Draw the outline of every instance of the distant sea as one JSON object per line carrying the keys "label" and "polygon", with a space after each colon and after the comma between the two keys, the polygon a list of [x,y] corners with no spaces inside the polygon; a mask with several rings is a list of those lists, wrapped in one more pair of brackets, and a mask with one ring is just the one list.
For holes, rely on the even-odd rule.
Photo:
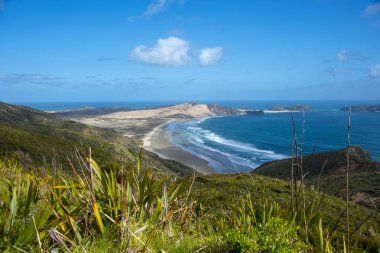
{"label": "distant sea", "polygon": [[[222,172],[247,171],[269,161],[290,157],[293,133],[292,128],[291,113],[273,113],[262,115],[251,115],[212,117],[179,123],[172,123],[166,126],[170,134],[169,141],[186,151],[208,161],[215,170]],[[236,108],[265,109],[275,106],[287,106],[297,104],[306,104],[312,106],[314,111],[305,113],[305,127],[303,151],[307,154],[344,148],[347,144],[347,129],[348,113],[338,111],[341,107],[358,104],[379,104],[380,101],[197,101],[201,103],[213,103]],[[351,116],[351,145],[356,145],[368,150],[374,160],[380,161],[380,113],[353,112]],[[44,110],[56,110],[71,109],[86,106],[102,107],[125,106],[135,109],[177,104],[182,102],[83,102],[79,103],[20,103],[34,108]],[[295,113],[295,118],[298,138],[301,138],[302,113]]]}

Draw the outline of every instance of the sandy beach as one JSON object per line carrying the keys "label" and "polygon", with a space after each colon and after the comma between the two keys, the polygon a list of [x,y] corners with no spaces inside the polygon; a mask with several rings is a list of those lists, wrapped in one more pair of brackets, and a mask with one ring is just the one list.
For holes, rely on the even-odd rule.
{"label": "sandy beach", "polygon": [[209,162],[192,154],[182,149],[169,141],[169,131],[165,128],[168,123],[173,122],[180,122],[214,116],[219,116],[235,114],[241,114],[239,111],[214,105],[199,104],[193,103],[188,103],[172,106],[148,109],[124,111],[116,112],[102,115],[90,116],[84,116],[70,117],[69,119],[93,126],[113,129],[125,136],[143,141],[145,149],[154,153],[165,159],[174,160],[190,167],[199,172],[206,174],[213,173],[217,173],[209,163]]}
{"label": "sandy beach", "polygon": [[167,159],[174,160],[186,165],[203,174],[217,173],[211,166],[209,166],[207,161],[200,158],[190,153],[185,151],[173,144],[169,142],[169,132],[165,128],[167,124],[174,121],[173,119],[165,123],[158,126],[154,128],[151,132],[147,133],[143,139],[144,144],[143,148],[147,150],[157,154],[162,158]]}

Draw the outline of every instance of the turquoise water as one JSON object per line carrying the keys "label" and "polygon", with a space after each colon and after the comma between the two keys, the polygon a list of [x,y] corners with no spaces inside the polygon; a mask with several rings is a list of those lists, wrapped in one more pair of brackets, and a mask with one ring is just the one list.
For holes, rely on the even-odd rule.
{"label": "turquoise water", "polygon": [[[172,123],[167,126],[170,133],[170,141],[188,152],[208,161],[213,168],[220,172],[243,171],[248,171],[268,161],[285,158],[291,156],[292,135],[291,113],[272,113],[259,116],[236,116],[214,117],[183,123]],[[298,104],[306,104],[312,106],[316,111],[305,113],[304,154],[345,148],[347,144],[347,124],[348,116],[347,112],[339,112],[339,108],[349,105],[360,104],[378,104],[380,101],[323,101],[260,101],[256,102],[246,101],[201,101],[199,102],[215,103],[236,108],[265,109],[274,106],[284,106]],[[351,132],[351,144],[360,146],[369,151],[373,159],[380,161],[380,113],[353,112],[351,118],[352,123]],[[40,103],[24,104],[38,109],[47,110],[69,109],[87,106],[101,107],[124,106],[136,109],[177,104],[181,102],[80,102],[76,103]],[[302,122],[302,113],[294,113],[297,129],[297,137],[300,138]]]}

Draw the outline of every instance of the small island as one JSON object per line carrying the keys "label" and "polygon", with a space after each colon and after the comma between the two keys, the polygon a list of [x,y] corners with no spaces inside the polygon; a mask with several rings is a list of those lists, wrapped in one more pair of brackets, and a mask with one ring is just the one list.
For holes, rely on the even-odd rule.
{"label": "small island", "polygon": [[275,106],[266,110],[269,112],[281,112],[298,111],[303,111],[308,112],[313,111],[313,108],[311,106],[307,105],[293,105],[289,106]]}
{"label": "small island", "polygon": [[354,112],[380,112],[380,104],[376,104],[378,105],[356,105],[344,107],[339,110],[341,111],[349,111],[351,107],[351,111]]}

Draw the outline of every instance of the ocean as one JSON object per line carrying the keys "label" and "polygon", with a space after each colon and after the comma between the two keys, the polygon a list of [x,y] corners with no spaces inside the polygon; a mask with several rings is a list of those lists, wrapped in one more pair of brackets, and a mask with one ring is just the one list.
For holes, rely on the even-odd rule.
{"label": "ocean", "polygon": [[[219,172],[249,171],[269,161],[290,157],[291,153],[293,135],[291,114],[286,112],[280,113],[270,113],[262,115],[239,115],[216,117],[212,117],[184,122],[171,123],[166,126],[169,133],[169,141],[186,151],[208,161],[209,165]],[[311,106],[315,111],[305,113],[303,153],[307,154],[343,148],[347,146],[347,139],[348,113],[338,111],[341,107],[358,104],[378,104],[379,101],[262,101],[255,102],[249,101],[198,101],[202,103],[213,103],[236,108],[265,109],[275,106],[285,106],[297,104],[306,104]],[[354,112],[351,115],[351,145],[356,145],[368,150],[374,160],[380,161],[380,113]],[[44,110],[55,110],[70,109],[85,106],[105,107],[122,106],[138,109],[163,105],[173,105],[181,102],[82,102],[80,103],[22,103],[25,105]],[[302,113],[294,113],[296,125],[296,133],[299,140],[301,140],[302,130]]]}

